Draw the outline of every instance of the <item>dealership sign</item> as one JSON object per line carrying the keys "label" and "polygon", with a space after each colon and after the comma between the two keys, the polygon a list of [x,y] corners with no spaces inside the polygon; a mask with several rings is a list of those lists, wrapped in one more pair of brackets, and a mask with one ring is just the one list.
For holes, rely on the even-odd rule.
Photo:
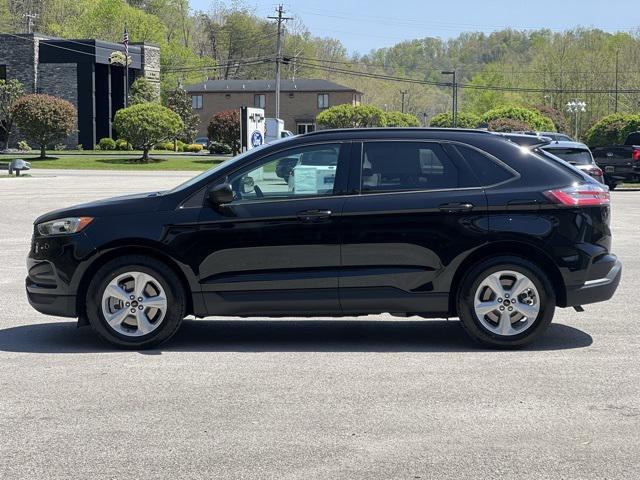
{"label": "dealership sign", "polygon": [[241,147],[243,152],[260,146],[265,143],[266,126],[264,109],[247,107],[241,107]]}

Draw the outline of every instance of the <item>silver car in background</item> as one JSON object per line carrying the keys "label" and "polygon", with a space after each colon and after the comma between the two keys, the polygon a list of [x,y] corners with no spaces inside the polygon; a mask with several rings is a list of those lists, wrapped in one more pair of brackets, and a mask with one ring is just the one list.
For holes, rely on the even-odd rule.
{"label": "silver car in background", "polygon": [[597,165],[589,148],[585,144],[571,141],[554,141],[550,143],[539,147],[540,149],[557,157],[567,162],[583,171],[602,183],[605,183],[603,172]]}

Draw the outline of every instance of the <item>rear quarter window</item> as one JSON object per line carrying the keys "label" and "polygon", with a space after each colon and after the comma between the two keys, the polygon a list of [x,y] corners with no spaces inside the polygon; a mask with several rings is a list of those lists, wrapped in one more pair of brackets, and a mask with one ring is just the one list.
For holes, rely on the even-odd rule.
{"label": "rear quarter window", "polygon": [[481,186],[488,186],[498,184],[509,180],[517,176],[514,172],[490,158],[480,151],[473,148],[461,145],[456,145],[455,147],[468,164]]}

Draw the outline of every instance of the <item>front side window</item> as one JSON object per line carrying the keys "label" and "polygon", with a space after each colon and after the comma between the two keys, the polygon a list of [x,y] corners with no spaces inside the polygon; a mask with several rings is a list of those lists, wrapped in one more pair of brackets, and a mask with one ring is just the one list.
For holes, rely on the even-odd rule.
{"label": "front side window", "polygon": [[234,191],[234,203],[239,202],[295,198],[314,196],[327,196],[333,193],[341,146],[337,144],[324,144],[296,148],[272,155],[262,160],[257,164],[230,177],[229,181]]}
{"label": "front side window", "polygon": [[390,142],[366,142],[363,149],[361,183],[361,193],[393,192],[398,191],[429,190],[463,188],[474,186],[475,181],[464,168],[453,161],[440,144],[433,142],[409,142],[394,141]]}
{"label": "front side window", "polygon": [[264,94],[255,94],[254,97],[254,107],[257,108],[265,108],[266,106],[266,95]]}
{"label": "front side window", "polygon": [[192,95],[192,108],[195,109],[202,109],[203,107],[203,96],[201,95]]}
{"label": "front side window", "polygon": [[317,99],[318,110],[319,109],[324,109],[329,108],[329,94],[318,94]]}

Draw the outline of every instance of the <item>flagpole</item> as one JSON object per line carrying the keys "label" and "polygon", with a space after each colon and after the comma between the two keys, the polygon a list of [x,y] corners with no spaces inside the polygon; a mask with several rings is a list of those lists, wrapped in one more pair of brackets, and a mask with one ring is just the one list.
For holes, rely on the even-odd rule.
{"label": "flagpole", "polygon": [[123,38],[123,42],[125,50],[125,94],[124,105],[126,109],[128,106],[129,78],[129,63],[128,46],[129,40],[127,27],[125,23],[124,35]]}

